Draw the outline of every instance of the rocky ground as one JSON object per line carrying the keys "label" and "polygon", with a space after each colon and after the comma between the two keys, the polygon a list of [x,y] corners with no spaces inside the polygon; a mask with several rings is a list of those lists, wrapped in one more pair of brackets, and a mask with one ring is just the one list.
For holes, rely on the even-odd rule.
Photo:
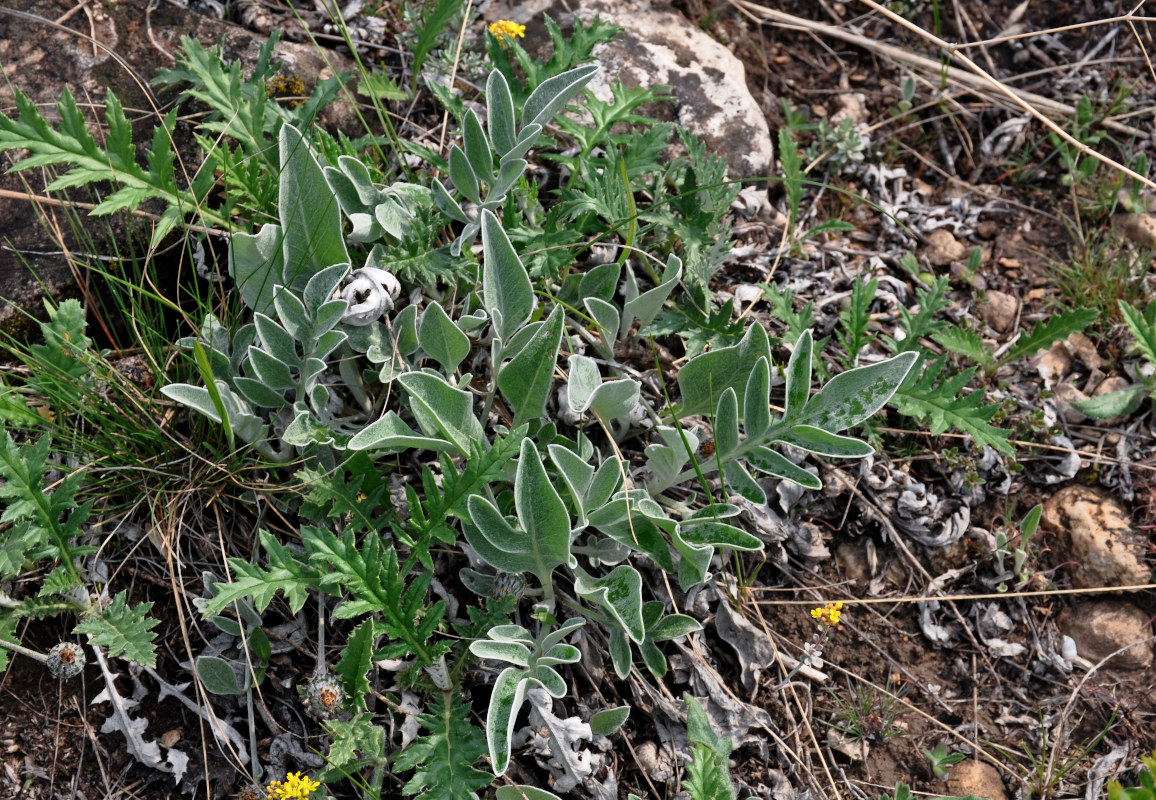
{"label": "rocky ground", "polygon": [[[981,369],[972,387],[1004,406],[997,423],[1013,431],[1016,455],[971,451],[962,435],[888,431],[889,449],[860,464],[830,466],[824,493],[813,496],[782,489],[767,511],[784,547],[782,563],[742,562],[739,574],[758,576],[748,585],[711,586],[687,599],[690,611],[716,608],[703,633],[671,647],[667,687],[619,687],[625,700],[658,719],[684,690],[706,699],[713,724],[736,741],[733,774],[742,794],[773,798],[878,796],[902,781],[927,794],[1101,798],[1105,779],[1132,777],[1139,757],[1156,746],[1152,570],[1156,475],[1150,402],[1121,420],[1091,421],[1071,405],[1134,381],[1140,364],[1117,317],[1025,361]],[[628,30],[603,58],[616,76],[672,84],[675,98],[656,114],[696,129],[748,185],[735,209],[736,249],[714,288],[749,305],[753,287],[770,279],[792,292],[796,312],[810,302],[817,336],[831,333],[855,277],[871,271],[882,284],[873,313],[880,333],[893,333],[914,286],[898,262],[910,250],[923,272],[952,275],[950,320],[978,332],[996,354],[1036,323],[1062,310],[1126,298],[1141,306],[1153,299],[1146,261],[1123,273],[1111,261],[1090,261],[1072,220],[1090,218],[1086,232],[1122,231],[1118,251],[1151,261],[1154,221],[1144,207],[1120,208],[1108,183],[1109,206],[1093,218],[1084,188],[1068,186],[1044,125],[1003,97],[938,69],[936,50],[915,32],[856,2],[793,0],[747,3],[582,0],[578,14],[600,13]],[[950,41],[990,41],[966,52],[1062,125],[1086,96],[1097,110],[1098,146],[1114,158],[1153,157],[1156,78],[1144,59],[1153,52],[1151,22],[1091,24],[1130,11],[1128,3],[905,2],[890,4],[922,27]],[[172,791],[161,774],[136,768],[117,736],[99,733],[108,709],[84,681],[59,685],[23,659],[0,678],[0,797],[162,797]],[[847,120],[858,136],[818,143],[842,156],[819,164],[801,225],[837,217],[855,229],[792,251],[782,247],[786,205],[776,174],[774,134],[793,120],[804,148],[819,134],[797,124],[802,111],[810,122]],[[97,91],[122,69],[111,60],[78,56],[65,33],[56,52],[64,67],[40,66],[46,48],[29,47],[38,22],[0,13],[0,62],[11,80],[49,102],[63,82]],[[221,24],[165,4],[143,20],[92,3],[61,24],[100,34],[147,76],[182,32],[217,40]],[[665,726],[640,721],[618,740],[612,761],[620,791],[661,798],[678,768]],[[144,707],[152,735],[190,755],[191,768],[221,787],[236,787],[237,775],[193,714],[171,698]],[[808,609],[820,600],[844,599],[843,619],[824,647],[824,664],[784,679],[784,671],[815,631]],[[1000,573],[992,551],[1037,501],[1045,507],[1019,576]],[[234,9],[248,29],[232,32],[237,52],[285,18],[273,2]],[[28,202],[0,197],[5,237],[33,230]],[[923,753],[941,743],[969,756],[941,779]],[[495,4],[485,14],[533,24],[545,6]],[[68,3],[8,1],[7,6],[54,20],[69,13]],[[386,13],[358,29],[370,41],[387,42],[397,18]],[[3,253],[8,298],[24,293],[10,246]],[[750,311],[771,330],[783,331],[782,314],[760,301]],[[174,654],[159,670],[173,684],[189,680]],[[156,698],[156,682],[138,674],[123,687]],[[62,631],[32,629],[28,642],[48,646]],[[168,588],[163,571],[141,570],[134,579]],[[833,727],[855,705],[856,737]],[[47,252],[31,238],[14,238],[16,250]],[[49,288],[74,292],[72,276],[64,271]],[[1032,38],[1003,38],[1052,28],[1083,26]],[[1128,106],[1111,104],[1118,85],[1129,87]],[[548,769],[519,779],[544,786]],[[181,652],[176,622],[164,636]],[[738,608],[715,600],[726,591],[739,599]],[[933,68],[901,59],[922,53]],[[908,77],[916,91],[902,107]]]}

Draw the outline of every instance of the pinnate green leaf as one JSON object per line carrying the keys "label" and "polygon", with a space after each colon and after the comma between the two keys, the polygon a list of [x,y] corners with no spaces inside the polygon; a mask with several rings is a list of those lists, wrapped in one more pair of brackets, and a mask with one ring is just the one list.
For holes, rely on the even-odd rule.
{"label": "pinnate green leaf", "polygon": [[127,606],[127,592],[117,594],[99,616],[85,619],[76,626],[73,632],[88,634],[93,645],[107,647],[110,658],[122,656],[145,666],[154,667],[156,662],[155,634],[150,630],[159,624],[159,620],[147,616],[153,605],[152,601],[141,603],[134,607]]}

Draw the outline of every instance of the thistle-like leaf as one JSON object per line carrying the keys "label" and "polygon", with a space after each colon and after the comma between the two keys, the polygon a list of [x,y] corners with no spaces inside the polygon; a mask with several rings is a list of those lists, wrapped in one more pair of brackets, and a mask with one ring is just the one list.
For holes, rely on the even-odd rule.
{"label": "thistle-like leaf", "polygon": [[147,616],[152,607],[153,602],[143,602],[132,608],[126,604],[127,592],[117,594],[99,616],[85,619],[76,626],[73,632],[88,634],[93,645],[108,647],[110,657],[123,656],[144,666],[155,667],[156,659],[155,634],[150,631],[160,622]]}

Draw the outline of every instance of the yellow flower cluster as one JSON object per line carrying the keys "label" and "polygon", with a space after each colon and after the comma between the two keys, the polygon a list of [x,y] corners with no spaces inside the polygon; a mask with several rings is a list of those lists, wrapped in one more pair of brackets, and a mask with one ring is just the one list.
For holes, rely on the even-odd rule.
{"label": "yellow flower cluster", "polygon": [[300,772],[287,774],[285,781],[274,781],[267,786],[267,793],[270,800],[307,800],[310,794],[320,787],[320,783],[313,781],[307,776],[302,776]]}
{"label": "yellow flower cluster", "polygon": [[521,25],[509,20],[499,20],[489,25],[489,31],[500,40],[504,38],[514,39],[515,37],[524,38],[526,29],[524,25]]}
{"label": "yellow flower cluster", "polygon": [[843,602],[839,601],[820,608],[811,609],[811,616],[817,620],[823,627],[833,627],[839,623]]}

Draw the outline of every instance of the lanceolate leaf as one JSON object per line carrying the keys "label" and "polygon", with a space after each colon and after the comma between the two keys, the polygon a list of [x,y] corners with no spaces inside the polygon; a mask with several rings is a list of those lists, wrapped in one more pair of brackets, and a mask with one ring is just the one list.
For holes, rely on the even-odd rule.
{"label": "lanceolate leaf", "polygon": [[743,425],[748,439],[761,439],[770,426],[769,396],[770,382],[769,362],[765,359],[759,359],[746,385],[744,396],[744,412]]}
{"label": "lanceolate leaf", "polygon": [[1143,386],[1134,386],[1119,391],[1093,397],[1086,400],[1077,401],[1072,404],[1075,409],[1088,416],[1097,419],[1108,419],[1121,415],[1134,413],[1139,407],[1145,395]]}
{"label": "lanceolate leaf", "polygon": [[497,333],[503,339],[507,339],[530,318],[534,305],[533,291],[528,274],[500,223],[490,210],[482,210],[481,223],[483,250],[483,304],[492,317],[497,321],[496,311],[501,317]]}
{"label": "lanceolate leaf", "polygon": [[892,396],[904,381],[912,367],[919,358],[918,353],[906,352],[882,362],[846,371],[832,378],[808,403],[797,421],[834,433],[856,425],[876,413]]}
{"label": "lanceolate leaf", "polygon": [[528,438],[522,441],[514,488],[515,502],[520,529],[512,526],[488,500],[480,495],[472,495],[467,502],[468,512],[476,529],[466,526],[466,538],[482,558],[497,569],[514,573],[531,572],[545,585],[550,585],[552,571],[558,566],[574,563],[570,550],[570,533],[569,514],[543,467],[541,457],[532,441]]}
{"label": "lanceolate leaf", "polygon": [[489,753],[494,774],[499,777],[504,774],[509,763],[510,753],[510,742],[515,724],[517,712],[523,705],[528,684],[527,669],[510,667],[501,672],[492,689],[487,717],[486,730]]}
{"label": "lanceolate leaf", "polygon": [[255,312],[269,314],[274,312],[274,287],[283,282],[284,265],[283,232],[280,225],[266,223],[257,234],[236,233],[231,239],[229,250],[229,270],[246,305]]}
{"label": "lanceolate leaf", "polygon": [[527,99],[523,107],[522,116],[523,132],[527,126],[534,125],[545,126],[586,83],[599,71],[598,64],[589,64],[573,68],[566,72],[543,81]]}
{"label": "lanceolate leaf", "polygon": [[[761,325],[751,324],[739,344],[710,351],[691,360],[679,371],[678,382],[682,397],[682,413],[686,415],[709,413],[727,388],[744,389],[759,359],[770,359],[770,346],[766,332]],[[744,413],[740,404],[739,413]]]}
{"label": "lanceolate leaf", "polygon": [[777,440],[809,452],[828,457],[862,458],[872,454],[875,450],[864,441],[832,433],[822,429],[806,425],[795,425]]}
{"label": "lanceolate leaf", "polygon": [[423,432],[431,438],[440,438],[454,443],[460,455],[467,456],[470,452],[471,444],[484,441],[484,431],[473,410],[473,398],[469,393],[450,386],[442,377],[426,372],[409,372],[398,377],[398,381],[404,388],[412,400],[411,411]]}
{"label": "lanceolate leaf", "polygon": [[516,140],[515,129],[515,114],[513,100],[508,84],[500,71],[496,69],[489,74],[486,87],[487,118],[491,143],[501,158],[513,148]]}
{"label": "lanceolate leaf", "polygon": [[456,450],[458,446],[446,439],[423,436],[414,431],[393,411],[389,411],[380,419],[355,434],[347,445],[350,450],[402,450],[411,448],[441,451]]}
{"label": "lanceolate leaf", "polygon": [[469,339],[452,321],[441,306],[436,303],[431,303],[422,314],[418,334],[422,349],[445,369],[452,371],[468,355],[470,347]]}
{"label": "lanceolate leaf", "polygon": [[724,459],[730,456],[739,446],[739,428],[737,395],[733,387],[728,387],[723,393],[719,400],[714,421],[715,450],[718,457]]}
{"label": "lanceolate leaf", "polygon": [[279,217],[285,233],[283,278],[278,283],[300,290],[315,273],[328,266],[349,261],[342,230],[338,203],[304,137],[293,125],[287,123],[282,126],[280,134],[280,162]]}
{"label": "lanceolate leaf", "polygon": [[515,410],[515,425],[527,420],[542,416],[553,384],[553,375],[564,324],[563,308],[559,305],[554,308],[549,317],[533,337],[498,374],[498,386]]}
{"label": "lanceolate leaf", "polygon": [[792,422],[800,417],[809,397],[812,370],[813,344],[810,330],[805,330],[796,342],[786,370],[786,401],[784,419]]}
{"label": "lanceolate leaf", "polygon": [[749,464],[759,470],[780,478],[790,480],[806,488],[815,490],[822,489],[822,483],[818,478],[792,462],[779,453],[766,447],[755,447],[747,455],[747,460]]}
{"label": "lanceolate leaf", "polygon": [[643,641],[645,632],[642,614],[642,582],[640,574],[634,567],[624,564],[617,567],[605,577],[594,580],[580,574],[575,578],[575,591],[582,597],[603,607],[635,642]]}

